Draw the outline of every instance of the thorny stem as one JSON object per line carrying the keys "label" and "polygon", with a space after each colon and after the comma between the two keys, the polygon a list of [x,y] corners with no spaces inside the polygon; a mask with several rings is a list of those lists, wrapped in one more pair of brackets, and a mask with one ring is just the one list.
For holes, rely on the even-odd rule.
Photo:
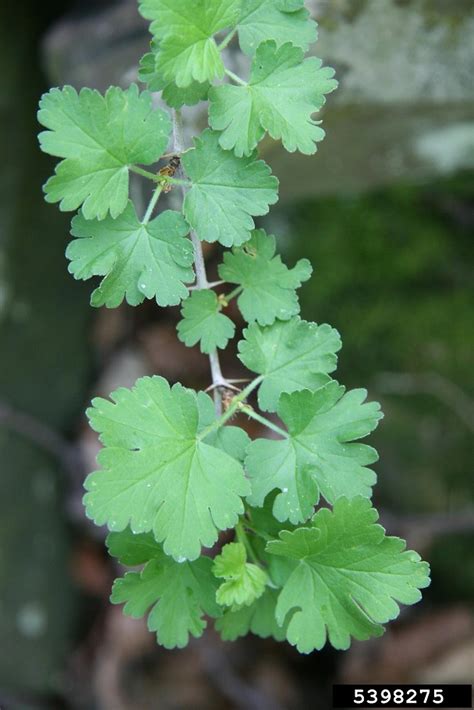
{"label": "thorny stem", "polygon": [[[213,282],[209,282],[207,287],[211,289],[224,284],[225,283],[227,283],[224,281],[217,281]],[[192,291],[195,290],[200,290],[193,286],[188,289]]]}
{"label": "thorny stem", "polygon": [[210,425],[200,432],[198,439],[203,440],[212,432],[220,428],[240,410],[242,409],[242,404],[255,388],[259,386],[264,377],[260,375],[251,382],[248,386],[232,399],[231,403],[225,413],[224,413]]}
{"label": "thorny stem", "polygon": [[[226,382],[222,373],[219,356],[216,350],[209,354],[210,365],[213,385],[215,385],[214,395],[215,409],[217,417],[222,417],[222,397],[219,387],[225,387]],[[209,287],[201,242],[194,230],[191,230],[191,238],[195,254],[196,281],[198,289],[208,289]],[[185,150],[183,131],[182,115],[179,110],[173,110],[173,133],[174,151],[178,154],[182,154]],[[182,183],[181,188],[182,195],[184,200],[187,190],[187,186]]]}

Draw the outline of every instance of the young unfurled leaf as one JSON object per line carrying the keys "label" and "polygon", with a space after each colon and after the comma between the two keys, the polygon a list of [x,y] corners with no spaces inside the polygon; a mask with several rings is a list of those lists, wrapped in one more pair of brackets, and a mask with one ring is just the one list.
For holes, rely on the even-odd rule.
{"label": "young unfurled leaf", "polygon": [[309,19],[309,12],[305,9],[303,0],[243,0],[241,15],[238,23],[239,41],[242,51],[249,55],[253,55],[260,44],[267,40],[273,40],[279,45],[290,42],[306,51],[311,43],[315,42],[317,38],[317,26],[315,22]]}
{"label": "young unfurled leaf", "polygon": [[247,555],[244,545],[240,542],[225,544],[220,555],[215,558],[213,566],[213,574],[217,577],[225,580],[217,590],[216,599],[220,605],[230,607],[234,612],[243,606],[252,605],[257,599],[263,595],[269,577],[264,570],[255,564],[247,562]]}
{"label": "young unfurled leaf", "polygon": [[142,618],[149,610],[148,629],[157,633],[158,642],[166,648],[182,648],[188,644],[189,636],[200,637],[206,627],[205,614],[217,618],[221,612],[215,600],[217,583],[211,571],[212,559],[203,557],[193,562],[178,563],[162,553],[148,563],[142,572],[129,572],[122,578],[115,581],[112,591],[111,600],[114,604],[125,604],[123,613],[134,618]]}
{"label": "young unfurled leaf", "polygon": [[99,525],[107,524],[110,530],[121,531],[129,525],[134,533],[153,531],[156,541],[164,543],[164,551],[178,560],[198,558],[202,546],[211,547],[217,539],[218,531],[233,527],[243,510],[242,496],[249,494],[249,486],[240,463],[223,451],[204,442],[205,430],[198,433],[199,413],[196,394],[176,384],[172,389],[162,377],[145,377],[138,381],[132,390],[121,388],[111,395],[112,401],[96,399],[88,413],[92,427],[101,434],[101,440],[106,447],[100,452],[98,460],[103,469],[90,475],[85,482],[87,493],[84,498],[87,514]]}
{"label": "young unfurled leaf", "polygon": [[281,139],[286,150],[293,152],[297,150],[308,155],[315,153],[317,148],[316,144],[324,138],[324,132],[311,115],[320,110],[325,102],[325,95],[337,88],[337,82],[333,79],[334,70],[321,66],[321,60],[314,57],[304,59],[304,51],[288,42],[279,48],[274,41],[266,41],[258,47],[252,66],[250,79],[247,85],[223,85],[210,89],[210,126],[220,132],[220,145],[227,150],[234,150],[237,156],[250,155],[267,131],[274,140]]}
{"label": "young unfurled leaf", "polygon": [[300,309],[296,291],[311,276],[312,268],[308,260],[304,259],[300,260],[293,269],[288,269],[282,262],[280,256],[275,256],[275,237],[266,234],[263,230],[255,230],[252,235],[252,239],[242,247],[224,255],[224,262],[219,268],[219,275],[223,280],[243,287],[243,291],[238,300],[239,309],[247,322],[257,321],[260,325],[271,325],[276,319],[287,320],[298,313]]}
{"label": "young unfurled leaf", "polygon": [[314,392],[306,390],[281,396],[278,413],[289,429],[289,437],[282,440],[257,439],[249,445],[246,461],[246,469],[251,480],[252,493],[248,498],[250,505],[261,506],[266,496],[276,488],[280,491],[275,500],[273,512],[279,521],[289,520],[293,524],[303,522],[312,514],[314,505],[319,501],[319,492],[332,505],[340,497],[354,498],[359,495],[369,498],[377,476],[367,466],[375,462],[378,458],[375,450],[369,446],[352,442],[366,436],[375,429],[382,415],[378,403],[364,403],[367,394],[365,390],[353,390],[348,392],[334,380]]}
{"label": "young unfurled leaf", "polygon": [[352,638],[363,640],[383,634],[383,624],[396,618],[400,612],[399,603],[412,605],[422,598],[419,590],[429,585],[429,568],[414,551],[405,551],[405,542],[398,538],[385,536],[383,528],[375,523],[379,517],[367,499],[359,498],[349,501],[343,498],[337,501],[333,511],[322,509],[315,516],[310,526],[292,532],[282,531],[279,541],[272,541],[267,546],[267,552],[299,561],[279,595],[276,610],[278,624],[283,625],[289,613],[293,612],[288,624],[286,639],[302,653],[308,653],[325,645],[327,637],[336,649],[348,649]]}
{"label": "young unfurled leaf", "polygon": [[252,217],[267,214],[270,206],[278,200],[278,180],[273,176],[267,164],[254,156],[247,158],[238,158],[232,153],[219,147],[218,134],[206,129],[200,137],[195,139],[195,149],[188,152],[183,156],[182,162],[185,171],[193,183],[185,198],[184,211],[186,218],[201,239],[210,242],[218,241],[225,246],[238,246],[250,239],[252,231],[255,225]]}
{"label": "young unfurled leaf", "polygon": [[77,238],[68,247],[66,254],[71,261],[69,269],[76,279],[86,280],[97,275],[106,276],[92,295],[92,305],[98,307],[104,305],[110,308],[118,307],[125,298],[128,304],[135,306],[143,302],[145,298],[155,298],[159,306],[178,305],[188,294],[188,289],[184,284],[194,281],[194,254],[191,242],[186,237],[190,229],[180,212],[164,211],[157,218],[146,224],[139,221],[133,205],[130,201],[125,211],[116,220],[109,217],[102,221],[86,220],[80,212],[72,221],[72,235]]}
{"label": "young unfurled leaf", "polygon": [[228,317],[221,313],[221,306],[215,292],[210,290],[197,290],[184,302],[181,313],[184,319],[178,324],[178,338],[190,348],[200,342],[201,353],[210,353],[219,348],[223,349],[234,335],[235,331],[235,325]]}
{"label": "young unfurled leaf", "polygon": [[157,53],[159,44],[154,42],[152,46],[155,50],[143,56],[140,64],[138,77],[141,82],[147,85],[148,89],[153,92],[157,92],[161,91],[163,100],[171,107],[177,109],[181,109],[184,105],[193,106],[199,102],[207,99],[210,86],[209,82],[201,83],[193,82],[186,88],[178,87],[175,83],[164,80],[162,74],[158,71],[156,66],[157,60]]}
{"label": "young unfurled leaf", "polygon": [[167,146],[171,129],[171,122],[168,114],[159,109],[153,110],[151,96],[148,92],[139,94],[137,86],[133,84],[127,91],[112,86],[103,97],[98,91],[83,88],[79,94],[71,86],[65,86],[62,90],[55,88],[41,98],[38,121],[49,130],[40,133],[39,140],[43,151],[54,156],[65,159],[56,167],[56,174],[45,184],[46,201],[61,203],[60,208],[66,211],[75,210],[82,205],[82,210],[86,219],[104,219],[109,211],[112,217],[118,217],[127,208],[129,189],[129,167],[135,165],[151,165],[161,157]]}
{"label": "young unfurled leaf", "polygon": [[316,390],[329,380],[327,375],[336,369],[337,361],[337,354],[341,347],[341,340],[338,332],[327,324],[319,325],[301,320],[298,316],[287,322],[277,322],[270,327],[262,328],[255,324],[250,325],[244,332],[244,340],[239,343],[239,358],[247,368],[265,377],[258,393],[259,406],[265,411],[275,411],[281,394],[304,389]]}
{"label": "young unfurled leaf", "polygon": [[239,0],[196,0],[191,3],[187,0],[141,0],[140,9],[142,16],[152,21],[151,28],[152,33],[159,41],[159,50],[157,56],[157,68],[166,80],[173,81],[180,87],[188,87],[194,80],[201,83],[224,77],[224,66],[217,45],[213,37],[219,31],[234,25],[239,16],[240,6]]}
{"label": "young unfurled leaf", "polygon": [[282,627],[278,625],[275,616],[275,611],[278,595],[278,591],[266,587],[263,594],[249,606],[244,606],[237,610],[228,610],[216,620],[215,625],[224,641],[233,641],[250,633],[262,638],[272,637],[278,641],[283,641],[286,637],[286,624]]}
{"label": "young unfurled leaf", "polygon": [[106,544],[110,555],[118,559],[122,564],[130,567],[144,564],[153,559],[160,559],[163,555],[162,546],[155,539],[152,533],[148,533],[134,534],[128,527],[122,531],[109,533],[106,540]]}

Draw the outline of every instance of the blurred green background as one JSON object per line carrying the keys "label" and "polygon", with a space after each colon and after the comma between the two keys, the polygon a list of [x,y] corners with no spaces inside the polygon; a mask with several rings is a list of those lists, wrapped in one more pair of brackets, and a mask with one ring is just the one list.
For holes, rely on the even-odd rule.
{"label": "blurred green background", "polygon": [[[321,56],[335,65],[342,83],[323,120],[328,137],[315,159],[284,155],[276,146],[264,145],[265,155],[282,181],[282,202],[266,220],[288,264],[308,256],[316,272],[301,292],[302,316],[338,327],[344,342],[337,377],[349,387],[363,386],[382,404],[386,417],[371,441],[380,451],[376,502],[389,531],[402,534],[433,564],[433,583],[421,604],[403,615],[383,639],[340,655],[329,650],[301,659],[291,648],[252,638],[224,647],[211,633],[184,652],[162,652],[139,623],[126,620],[106,602],[114,570],[104,553],[103,535],[86,525],[80,503],[82,478],[92,466],[98,444],[85,428],[83,412],[89,398],[150,372],[207,386],[207,361],[194,352],[186,353],[174,340],[175,313],[162,313],[152,307],[93,313],[88,304],[89,287],[74,282],[67,274],[64,251],[68,238],[68,217],[42,202],[41,186],[53,166],[37,149],[35,111],[40,93],[53,83],[126,84],[135,78],[137,58],[147,49],[147,35],[133,2],[20,2],[0,7],[0,130],[3,157],[0,173],[0,464],[2,483],[0,502],[0,708],[68,708],[110,710],[153,708],[329,708],[332,682],[469,682],[474,669],[474,485],[472,460],[474,419],[473,332],[474,132],[473,45],[466,37],[474,25],[473,3],[456,0],[331,0],[311,4],[319,19]],[[189,120],[196,131],[203,116],[192,110]],[[219,252],[208,250],[210,269],[218,263]]]}

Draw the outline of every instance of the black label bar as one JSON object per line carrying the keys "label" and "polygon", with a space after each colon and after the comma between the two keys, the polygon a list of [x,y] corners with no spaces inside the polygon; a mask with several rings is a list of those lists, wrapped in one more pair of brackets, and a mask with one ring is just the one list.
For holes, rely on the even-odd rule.
{"label": "black label bar", "polygon": [[363,708],[428,708],[432,710],[436,708],[449,708],[453,710],[459,708],[472,708],[472,685],[370,685],[333,685],[333,707],[342,709]]}

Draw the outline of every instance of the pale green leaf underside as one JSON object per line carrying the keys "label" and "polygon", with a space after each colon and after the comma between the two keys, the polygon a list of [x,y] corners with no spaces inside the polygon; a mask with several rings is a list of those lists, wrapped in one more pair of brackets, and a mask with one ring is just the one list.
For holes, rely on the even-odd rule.
{"label": "pale green leaf underside", "polygon": [[326,376],[337,368],[337,354],[341,347],[341,340],[338,332],[327,324],[320,325],[302,320],[296,317],[287,322],[276,322],[271,327],[262,328],[255,324],[250,325],[244,332],[244,340],[239,343],[239,358],[248,369],[265,377],[258,393],[259,406],[267,411],[275,411],[281,394],[306,389],[313,391],[319,388],[330,378]]}
{"label": "pale green leaf underside", "polygon": [[235,325],[229,318],[220,312],[220,306],[217,296],[213,290],[197,290],[184,302],[181,313],[183,317],[177,327],[179,339],[189,347],[195,346],[199,342],[201,351],[208,354],[219,348],[224,349],[235,332]]}
{"label": "pale green leaf underside", "polygon": [[148,613],[148,629],[157,633],[158,642],[166,648],[182,648],[188,644],[189,636],[200,637],[206,627],[205,614],[214,617],[221,615],[215,599],[217,583],[211,572],[212,561],[208,558],[203,557],[193,562],[177,563],[162,553],[159,557],[149,562],[142,572],[132,572],[115,581],[110,601],[115,604],[125,604],[123,613],[134,618],[141,618]]}
{"label": "pale green leaf underside", "polygon": [[170,117],[161,109],[153,110],[151,96],[148,92],[139,93],[136,85],[132,85],[127,91],[112,86],[103,97],[98,91],[83,88],[79,94],[70,85],[60,89],[55,88],[41,98],[38,121],[49,130],[40,133],[39,140],[43,152],[65,159],[56,167],[56,173],[46,184],[45,189],[47,202],[60,202],[61,210],[72,211],[81,206],[86,219],[104,219],[109,212],[113,218],[119,216],[127,207],[129,191],[129,167],[135,165],[150,165],[156,162],[166,149],[171,129]]}
{"label": "pale green leaf underside", "polygon": [[252,492],[248,499],[250,505],[261,506],[269,493],[277,488],[280,492],[275,499],[273,513],[279,521],[289,520],[293,524],[304,522],[311,514],[319,499],[319,492],[332,505],[341,497],[353,498],[360,495],[369,498],[377,476],[367,467],[378,459],[375,449],[366,445],[353,442],[370,434],[376,427],[381,416],[379,404],[375,403],[364,403],[367,394],[365,390],[354,390],[347,392],[334,380],[314,392],[306,390],[281,396],[278,413],[289,429],[289,438],[281,440],[257,439],[249,445],[246,461],[246,469],[251,480]]}
{"label": "pale green leaf underside", "polygon": [[224,262],[219,268],[219,275],[223,280],[243,287],[243,291],[238,300],[239,309],[247,322],[257,321],[260,325],[271,325],[276,319],[287,320],[299,313],[300,307],[296,292],[303,282],[310,278],[312,271],[309,261],[305,259],[300,260],[293,269],[288,269],[279,256],[275,256],[275,238],[266,234],[263,230],[255,230],[252,235],[252,239],[242,247],[224,255]]}
{"label": "pale green leaf underside", "polygon": [[309,19],[309,12],[305,9],[303,0],[294,0],[290,2],[279,2],[275,0],[242,0],[242,11],[238,23],[239,41],[242,51],[249,55],[253,55],[260,44],[267,40],[273,40],[279,45],[290,42],[306,51],[311,43],[317,40],[316,23]]}
{"label": "pale green leaf underside", "polygon": [[76,279],[85,280],[98,275],[105,277],[92,296],[92,305],[114,308],[120,305],[125,298],[130,305],[137,306],[145,300],[154,298],[161,307],[177,305],[188,296],[188,289],[184,284],[193,282],[195,277],[193,268],[194,254],[191,242],[186,237],[190,229],[180,212],[164,211],[158,217],[147,224],[143,224],[137,217],[134,207],[130,201],[124,212],[115,220],[109,217],[102,221],[88,221],[79,213],[72,222],[72,236],[77,237],[68,247],[66,254],[71,261],[69,269]]}
{"label": "pale green leaf underside", "polygon": [[158,377],[146,377],[137,381],[133,389],[120,389],[111,395],[111,400],[96,399],[88,413],[92,428],[99,432],[105,447],[97,459],[103,469],[88,476],[85,486],[88,492],[84,498],[87,514],[99,525],[107,525],[111,531],[122,531],[129,525],[134,533],[152,531],[158,542],[163,542],[164,552],[178,560],[195,560],[203,547],[210,547],[217,541],[218,531],[233,527],[243,510],[242,496],[249,494],[249,486],[240,463],[222,450],[203,442],[198,434],[199,412],[196,394],[176,384],[171,390],[165,379]]}
{"label": "pale green leaf underside", "polygon": [[254,156],[246,158],[238,158],[232,153],[219,147],[218,134],[206,129],[200,137],[195,139],[195,148],[183,156],[183,168],[193,183],[184,200],[184,212],[187,220],[201,240],[212,242],[218,241],[225,246],[238,246],[250,239],[254,224],[253,217],[268,214],[270,204],[275,204],[278,198],[278,180],[273,176],[267,164]]}
{"label": "pale green leaf underside", "polygon": [[209,95],[210,101],[210,126],[217,131],[221,131],[220,144],[225,150],[234,150],[237,156],[250,155],[267,131],[274,140],[281,139],[285,149],[291,152],[298,151],[310,155],[316,152],[318,142],[324,138],[324,132],[312,117],[325,104],[325,95],[337,87],[333,69],[321,66],[321,60],[314,57],[304,59],[304,51],[288,42],[279,48],[274,41],[266,41],[259,46],[253,62],[249,83],[244,86],[227,84],[211,88]]}
{"label": "pale green leaf underside", "polygon": [[363,640],[383,634],[383,625],[399,615],[399,603],[412,605],[422,598],[419,590],[429,585],[429,569],[416,552],[405,551],[405,542],[397,538],[385,536],[383,528],[376,524],[378,516],[368,500],[359,497],[351,501],[343,498],[337,501],[333,511],[323,509],[317,513],[310,526],[291,532],[281,532],[280,540],[270,542],[267,546],[268,552],[297,561],[297,565],[285,584],[279,596],[276,609],[276,617],[279,624],[288,623],[287,640],[302,653],[308,653],[325,645],[327,638],[336,649],[347,649],[352,639]]}
{"label": "pale green leaf underside", "polygon": [[191,3],[187,0],[141,0],[140,11],[145,18],[151,20],[151,31],[159,42],[157,57],[157,69],[165,79],[176,83],[178,87],[188,87],[194,80],[201,83],[224,77],[224,65],[216,43],[213,37],[219,31],[234,25],[239,16],[240,4],[239,0],[195,0]]}

